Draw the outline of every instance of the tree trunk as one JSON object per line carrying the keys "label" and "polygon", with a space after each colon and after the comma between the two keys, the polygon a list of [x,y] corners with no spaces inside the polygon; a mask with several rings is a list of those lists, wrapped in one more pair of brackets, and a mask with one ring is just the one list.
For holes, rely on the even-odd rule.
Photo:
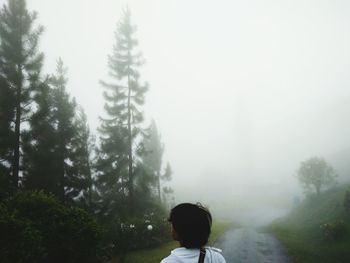
{"label": "tree trunk", "polygon": [[17,88],[16,100],[15,127],[15,134],[13,164],[13,183],[15,191],[19,190],[18,189],[19,183],[19,176],[20,156],[20,139],[21,127],[20,129],[21,123],[21,113],[22,115],[21,102],[22,89],[23,81],[22,70],[21,65],[18,65],[17,68],[19,76]]}
{"label": "tree trunk", "polygon": [[158,193],[159,204],[161,205],[161,200],[162,202],[161,198],[161,194],[160,181],[160,171],[157,171],[157,179]]}
{"label": "tree trunk", "polygon": [[132,146],[132,140],[131,121],[131,95],[130,78],[129,71],[128,74],[128,165],[129,185],[129,191],[130,211],[132,215],[134,211],[134,200],[133,177],[133,165]]}
{"label": "tree trunk", "polygon": [[91,171],[90,162],[88,159],[87,163],[88,161],[88,178],[89,182],[88,189],[88,203],[89,209],[91,212],[92,204],[92,178]]}
{"label": "tree trunk", "polygon": [[65,168],[64,158],[65,157],[61,156],[61,163],[60,180],[60,187],[59,192],[60,190],[59,194],[62,201],[63,202],[65,202],[65,188],[64,190],[65,184],[65,170],[64,166]]}
{"label": "tree trunk", "polygon": [[18,187],[19,179],[19,170],[20,150],[20,134],[21,114],[20,96],[20,92],[21,88],[18,89],[16,106],[15,123],[15,138],[14,147],[13,166],[13,182],[15,191],[17,191]]}

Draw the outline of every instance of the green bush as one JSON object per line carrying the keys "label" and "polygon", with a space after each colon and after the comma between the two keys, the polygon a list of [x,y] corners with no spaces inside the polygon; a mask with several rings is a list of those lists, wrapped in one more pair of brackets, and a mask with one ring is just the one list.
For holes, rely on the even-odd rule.
{"label": "green bush", "polygon": [[101,230],[95,221],[83,210],[78,208],[65,206],[60,203],[53,197],[40,192],[26,192],[18,194],[1,206],[0,217],[0,229],[1,233],[0,240],[0,259],[6,258],[10,262],[48,262],[52,263],[59,262],[87,262],[89,263],[98,262],[101,255],[100,245],[101,235]]}
{"label": "green bush", "polygon": [[343,237],[346,233],[346,227],[344,221],[340,220],[339,220],[332,222],[323,224],[321,225],[320,226],[322,232],[323,238],[326,241],[336,241]]}
{"label": "green bush", "polygon": [[169,241],[169,225],[166,220],[165,213],[161,211],[159,213],[153,212],[147,213],[137,218],[131,218],[124,220],[117,220],[109,224],[105,228],[105,243],[109,244],[107,249],[110,249],[110,253],[117,254],[123,254],[133,250],[154,247],[167,241]]}
{"label": "green bush", "polygon": [[344,198],[344,202],[343,202],[345,210],[348,212],[350,212],[350,192],[348,191],[346,191]]}
{"label": "green bush", "polygon": [[46,251],[42,244],[42,237],[39,231],[32,227],[30,223],[26,221],[18,219],[13,213],[9,212],[7,208],[4,204],[0,204],[0,257],[4,263],[17,262],[39,262],[45,257]]}

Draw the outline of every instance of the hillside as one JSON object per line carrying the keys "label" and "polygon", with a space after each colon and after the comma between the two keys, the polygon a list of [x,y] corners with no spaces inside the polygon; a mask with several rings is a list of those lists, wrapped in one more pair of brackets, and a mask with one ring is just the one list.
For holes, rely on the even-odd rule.
{"label": "hillside", "polygon": [[338,187],[337,189],[330,190],[317,197],[308,198],[300,204],[286,217],[275,222],[269,226],[268,230],[274,233],[279,240],[284,244],[288,251],[288,253],[296,263],[311,263],[315,262],[322,263],[341,263],[350,262],[350,212],[346,212],[343,204],[344,200],[345,192],[350,189],[350,184],[346,184]]}

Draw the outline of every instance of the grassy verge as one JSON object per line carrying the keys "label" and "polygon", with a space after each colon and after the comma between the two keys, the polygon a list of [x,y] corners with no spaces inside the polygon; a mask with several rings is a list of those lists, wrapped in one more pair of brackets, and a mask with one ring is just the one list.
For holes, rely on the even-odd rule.
{"label": "grassy verge", "polygon": [[[350,188],[350,184],[336,190],[325,193],[321,196],[313,199],[306,200],[286,218],[273,223],[266,229],[273,233],[285,246],[289,255],[295,263],[345,263],[350,262],[350,213],[346,212],[342,204],[343,202],[345,190]],[[330,241],[325,239],[320,226],[322,224],[335,222],[340,220],[344,223],[340,237]]]}
{"label": "grassy verge", "polygon": [[[178,243],[174,241],[167,243],[160,246],[152,249],[140,250],[132,252],[126,255],[125,263],[136,263],[140,262],[145,263],[155,263],[159,262],[164,258],[170,254],[170,251],[178,247]],[[208,245],[212,246],[217,237],[233,225],[229,222],[219,221],[215,221],[212,228],[212,233],[209,240]],[[119,263],[120,261],[117,257],[108,263]]]}
{"label": "grassy verge", "polygon": [[339,240],[333,241],[324,241],[321,236],[320,230],[312,227],[302,228],[296,228],[295,226],[285,225],[280,225],[276,224],[271,226],[270,229],[275,235],[285,246],[289,255],[295,263],[343,263],[350,262],[350,239],[348,235]]}

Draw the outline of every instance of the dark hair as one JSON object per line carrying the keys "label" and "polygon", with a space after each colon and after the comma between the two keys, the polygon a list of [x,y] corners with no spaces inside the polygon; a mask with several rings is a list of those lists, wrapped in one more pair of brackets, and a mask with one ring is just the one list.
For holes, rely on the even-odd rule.
{"label": "dark hair", "polygon": [[168,221],[172,223],[172,225],[178,236],[180,240],[181,245],[187,248],[199,248],[203,246],[208,242],[208,238],[211,231],[212,217],[209,211],[199,203],[195,204],[187,203],[183,203],[178,205],[171,210],[170,215]]}

